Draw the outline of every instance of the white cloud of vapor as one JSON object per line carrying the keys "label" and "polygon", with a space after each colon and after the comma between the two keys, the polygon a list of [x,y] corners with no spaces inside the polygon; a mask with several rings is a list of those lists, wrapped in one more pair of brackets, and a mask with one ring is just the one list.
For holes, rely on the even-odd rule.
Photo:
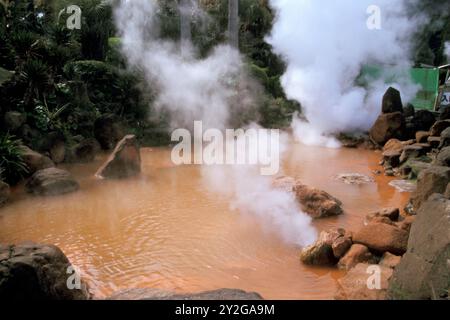
{"label": "white cloud of vapor", "polygon": [[[309,124],[294,119],[293,126],[298,138],[309,144],[316,144],[328,146],[337,146],[335,141],[327,139],[324,135],[339,132],[366,131],[373,124],[381,109],[381,98],[388,86],[382,82],[372,83],[369,88],[355,87],[355,80],[359,74],[363,65],[380,63],[401,70],[409,66],[410,39],[419,22],[408,18],[405,13],[405,1],[377,0],[339,0],[269,0],[277,15],[272,32],[267,38],[277,53],[281,54],[287,63],[287,70],[281,80],[287,96],[300,102]],[[412,99],[419,88],[410,82],[407,76],[393,84],[400,90],[405,101]],[[379,6],[381,15],[381,30],[370,30],[367,26],[367,21],[370,16],[366,10],[372,5]]]}

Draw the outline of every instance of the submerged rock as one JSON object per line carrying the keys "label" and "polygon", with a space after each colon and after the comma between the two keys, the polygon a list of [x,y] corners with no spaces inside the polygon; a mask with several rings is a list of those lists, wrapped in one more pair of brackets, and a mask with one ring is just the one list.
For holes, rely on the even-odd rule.
{"label": "submerged rock", "polygon": [[443,195],[435,194],[430,197],[421,207],[418,211],[416,220],[412,226],[407,251],[400,263],[396,268],[389,287],[389,298],[396,299],[435,299],[448,298],[448,291],[450,287],[450,268],[449,264],[450,254],[450,200],[446,199]]}
{"label": "submerged rock", "polygon": [[222,289],[197,293],[185,294],[179,294],[163,290],[153,289],[130,289],[128,290],[120,291],[108,297],[107,300],[218,300],[222,301],[233,300],[263,300],[262,296],[255,292],[248,292],[236,289]]}
{"label": "submerged rock", "polygon": [[10,300],[84,300],[89,299],[90,295],[84,282],[80,281],[80,289],[74,288],[69,290],[68,283],[73,284],[69,278],[75,274],[68,272],[71,265],[69,261],[62,251],[57,246],[30,243],[19,245],[0,245],[0,297],[1,301]]}
{"label": "submerged rock", "polygon": [[117,179],[130,177],[138,175],[141,171],[141,163],[140,152],[135,135],[127,135],[119,142],[113,152],[108,159],[99,169],[95,175],[104,178]]}
{"label": "submerged rock", "polygon": [[27,191],[28,192],[37,195],[48,196],[52,196],[70,193],[79,190],[79,185],[73,178],[69,172],[61,169],[53,168],[47,168],[49,169],[40,170],[35,173],[27,182],[25,186]]}
{"label": "submerged rock", "polygon": [[376,266],[380,272],[381,279],[379,288],[370,287],[375,284],[370,282],[370,277],[373,272],[371,272],[371,265],[362,263],[360,263],[353,268],[342,278],[338,280],[338,288],[334,298],[337,300],[385,300],[386,298],[389,281],[392,275],[393,271],[391,268],[380,266]]}
{"label": "submerged rock", "polygon": [[302,209],[307,213],[314,218],[321,218],[340,215],[344,212],[342,208],[342,202],[324,191],[307,186],[300,183],[294,185],[293,189],[297,199],[301,205]]}
{"label": "submerged rock", "polygon": [[372,183],[376,180],[366,175],[358,173],[344,173],[337,176],[336,175],[336,179],[345,183],[345,184],[356,185],[360,185],[365,184]]}
{"label": "submerged rock", "polygon": [[353,243],[362,244],[375,251],[380,253],[389,252],[393,254],[400,255],[405,254],[408,240],[408,233],[404,230],[398,228],[385,223],[372,222],[363,227],[353,235]]}
{"label": "submerged rock", "polygon": [[10,196],[10,188],[8,184],[2,181],[0,181],[0,207],[4,205],[8,200]]}
{"label": "submerged rock", "polygon": [[394,180],[390,182],[389,181],[389,185],[397,189],[398,191],[403,193],[406,192],[410,193],[416,191],[417,185],[414,181],[406,180]]}

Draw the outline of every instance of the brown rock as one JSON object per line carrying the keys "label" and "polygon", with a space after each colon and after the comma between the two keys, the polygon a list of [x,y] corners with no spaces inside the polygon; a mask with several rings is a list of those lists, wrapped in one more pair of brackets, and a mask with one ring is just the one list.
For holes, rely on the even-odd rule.
{"label": "brown rock", "polygon": [[120,119],[116,116],[112,114],[106,114],[97,119],[94,124],[94,133],[95,137],[100,144],[102,148],[106,150],[110,150],[124,137],[125,133],[125,129]]}
{"label": "brown rock", "polygon": [[339,238],[345,236],[345,231],[340,229],[335,230],[325,231],[320,233],[318,240],[313,244],[307,247],[303,248],[300,255],[300,259],[304,264],[311,265],[321,265],[319,266],[334,265],[337,261],[337,260],[333,253],[332,244]]}
{"label": "brown rock", "polygon": [[339,215],[343,213],[342,202],[335,198],[329,194],[327,192],[303,185],[301,183],[297,183],[294,187],[294,192],[297,199],[301,205],[302,209],[307,213],[314,218],[321,218]]}
{"label": "brown rock", "polygon": [[392,138],[396,138],[401,139],[403,136],[405,128],[405,120],[403,114],[400,112],[381,114],[378,118],[373,126],[370,131],[370,136],[373,141],[379,145],[383,145]]}
{"label": "brown rock", "polygon": [[366,246],[358,244],[353,244],[348,252],[342,257],[338,263],[338,267],[341,269],[349,270],[356,266],[357,264],[362,263],[376,263],[376,259]]}
{"label": "brown rock", "polygon": [[428,141],[429,136],[430,138],[430,133],[427,131],[420,131],[416,132],[416,139],[417,143],[427,143]]}
{"label": "brown rock", "polygon": [[427,140],[428,144],[430,144],[430,146],[434,149],[438,148],[441,143],[441,138],[439,137],[429,137]]}
{"label": "brown rock", "polygon": [[288,192],[293,192],[294,186],[297,182],[293,177],[285,176],[280,176],[282,177],[278,177],[273,180],[272,185],[274,188],[282,190]]}
{"label": "brown rock", "polygon": [[403,150],[404,146],[402,142],[400,140],[396,139],[391,139],[384,145],[383,152],[394,152],[400,154]]}
{"label": "brown rock", "polygon": [[86,139],[77,144],[72,148],[70,157],[69,161],[77,163],[88,163],[94,161],[96,155],[101,149],[99,144],[96,139]]}
{"label": "brown rock", "polygon": [[141,163],[140,152],[135,135],[127,135],[119,142],[113,152],[105,163],[101,166],[96,175],[103,178],[117,179],[130,177],[138,175],[141,171]]}
{"label": "brown rock", "polygon": [[[389,283],[389,279],[392,277],[393,269],[381,266],[369,266],[371,265],[361,263],[349,271],[346,276],[338,280],[338,288],[334,298],[337,300],[385,300]],[[375,269],[370,268],[378,268],[379,274],[381,276],[379,288],[376,288],[376,283],[371,279],[371,275],[373,275]]]}
{"label": "brown rock", "polygon": [[335,257],[339,259],[345,255],[352,245],[352,241],[350,237],[344,236],[340,236],[342,237],[337,238],[332,244],[333,253]]}
{"label": "brown rock", "polygon": [[373,250],[381,253],[388,252],[399,255],[401,255],[406,252],[406,250],[408,239],[408,233],[405,231],[390,225],[382,223],[370,223],[363,227],[353,235],[353,243],[362,244]]}
{"label": "brown rock", "polygon": [[421,156],[427,154],[427,150],[424,145],[414,144],[413,145],[407,146],[404,148],[399,160],[400,160],[400,164],[405,162],[409,159],[415,158],[419,158]]}
{"label": "brown rock", "polygon": [[64,162],[65,158],[65,143],[62,141],[56,141],[51,147],[49,151],[51,159],[52,159],[54,163],[58,164]]}
{"label": "brown rock", "polygon": [[394,269],[400,262],[402,257],[391,254],[388,252],[386,252],[381,259],[380,263],[378,264],[381,266],[390,268]]}
{"label": "brown rock", "polygon": [[404,230],[409,233],[410,233],[410,231],[411,227],[414,222],[416,218],[415,216],[406,216],[403,220],[397,223],[397,225],[400,229]]}

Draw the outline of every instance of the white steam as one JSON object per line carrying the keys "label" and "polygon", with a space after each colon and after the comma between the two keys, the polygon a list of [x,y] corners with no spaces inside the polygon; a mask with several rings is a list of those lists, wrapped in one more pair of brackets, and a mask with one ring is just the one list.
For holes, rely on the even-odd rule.
{"label": "white steam", "polygon": [[[233,114],[243,114],[254,105],[257,93],[244,69],[244,64],[238,51],[226,45],[217,46],[205,59],[197,59],[195,50],[192,45],[186,43],[187,36],[181,41],[160,40],[157,14],[158,6],[157,1],[145,0],[134,0],[132,1],[122,1],[115,10],[116,25],[122,39],[123,51],[132,67],[142,70],[149,85],[156,90],[155,105],[157,110],[169,112],[172,128],[192,128],[194,121],[202,120],[204,129],[212,128],[223,129],[227,128],[232,120]],[[232,196],[232,202],[240,211],[258,216],[264,226],[269,226],[279,233],[283,239],[290,243],[306,245],[314,241],[316,234],[309,217],[302,213],[291,195],[274,189],[271,185],[271,178],[261,177],[256,167],[238,166],[201,168],[205,183],[211,188],[218,185],[215,191]]]}
{"label": "white steam", "polygon": [[[405,1],[377,0],[336,0],[269,0],[277,15],[272,32],[268,40],[287,63],[287,70],[282,79],[282,84],[288,97],[300,102],[309,124],[299,120],[293,122],[294,130],[297,134],[297,138],[309,144],[316,144],[328,146],[337,146],[335,141],[325,138],[329,134],[344,132],[365,131],[371,127],[381,110],[381,98],[388,86],[383,82],[372,83],[369,88],[357,87],[355,82],[363,66],[367,64],[380,64],[401,70],[409,66],[410,37],[417,28],[417,21],[411,21],[405,14]],[[407,101],[413,98],[419,88],[411,83],[408,76],[393,85],[401,91],[403,100]],[[368,8],[375,5],[379,8],[380,20],[368,13]],[[368,23],[378,23],[381,28],[372,30],[368,27]]]}

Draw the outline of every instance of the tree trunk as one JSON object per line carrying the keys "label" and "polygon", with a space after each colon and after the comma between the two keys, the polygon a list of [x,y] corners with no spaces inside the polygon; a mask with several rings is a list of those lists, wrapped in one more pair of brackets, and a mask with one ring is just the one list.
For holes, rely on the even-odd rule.
{"label": "tree trunk", "polygon": [[239,48],[239,0],[229,0],[228,3],[228,37],[230,45],[236,48]]}

